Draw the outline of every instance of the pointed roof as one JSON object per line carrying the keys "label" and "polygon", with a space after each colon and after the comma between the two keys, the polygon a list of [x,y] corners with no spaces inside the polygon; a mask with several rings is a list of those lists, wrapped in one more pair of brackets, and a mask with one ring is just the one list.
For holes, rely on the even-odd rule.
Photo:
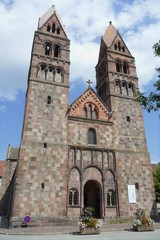
{"label": "pointed roof", "polygon": [[111,21],[108,23],[110,23],[105,32],[102,38],[103,38],[104,42],[106,43],[107,47],[110,47],[113,42],[115,38],[118,33],[117,29],[113,26]]}
{"label": "pointed roof", "polygon": [[39,17],[39,21],[38,28],[41,28],[55,13],[57,17],[59,22],[60,22],[61,26],[64,27],[64,26],[61,19],[59,15],[55,9],[55,7],[53,4],[52,6],[40,19]]}

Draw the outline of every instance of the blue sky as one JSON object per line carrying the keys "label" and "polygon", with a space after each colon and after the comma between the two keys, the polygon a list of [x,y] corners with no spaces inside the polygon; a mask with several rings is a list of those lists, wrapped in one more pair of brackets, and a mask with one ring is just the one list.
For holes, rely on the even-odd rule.
{"label": "blue sky", "polygon": [[[157,78],[155,68],[160,65],[160,58],[154,57],[152,46],[159,40],[160,12],[160,7],[159,0],[138,0],[134,1],[104,0],[45,0],[14,0],[0,0],[0,17],[1,15],[0,28],[1,35],[0,42],[1,46],[0,63],[1,61],[0,70],[0,159],[5,160],[8,144],[14,147],[19,147],[22,128],[27,80],[33,36],[38,24],[38,19],[54,4],[65,26],[66,31],[71,41],[71,62],[70,85],[70,102],[74,101],[86,88],[86,80],[91,79],[95,87],[95,68],[98,58],[100,37],[103,35],[110,21],[119,31],[129,49],[136,60],[137,73],[139,78],[139,84],[141,91],[150,91]],[[160,119],[158,116],[160,112],[154,112],[149,114],[143,110],[144,121],[148,148],[152,162],[160,162]]]}

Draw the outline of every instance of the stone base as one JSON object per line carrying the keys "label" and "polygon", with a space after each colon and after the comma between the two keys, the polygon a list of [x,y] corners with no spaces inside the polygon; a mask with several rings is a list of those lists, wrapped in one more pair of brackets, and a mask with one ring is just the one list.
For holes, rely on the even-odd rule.
{"label": "stone base", "polygon": [[80,229],[80,234],[82,235],[95,234],[100,234],[100,232],[101,232],[99,228],[98,229],[87,227],[89,228],[86,228]]}
{"label": "stone base", "polygon": [[145,225],[137,226],[133,226],[133,230],[136,231],[140,232],[145,231],[154,231],[154,225],[152,224],[150,225]]}

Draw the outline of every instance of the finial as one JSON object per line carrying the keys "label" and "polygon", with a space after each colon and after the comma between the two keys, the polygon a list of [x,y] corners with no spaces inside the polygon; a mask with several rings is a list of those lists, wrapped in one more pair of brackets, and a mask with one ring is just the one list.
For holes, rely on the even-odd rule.
{"label": "finial", "polygon": [[88,83],[88,88],[92,87],[90,86],[92,83],[90,79],[85,83]]}
{"label": "finial", "polygon": [[109,21],[109,24],[112,24],[112,21]]}

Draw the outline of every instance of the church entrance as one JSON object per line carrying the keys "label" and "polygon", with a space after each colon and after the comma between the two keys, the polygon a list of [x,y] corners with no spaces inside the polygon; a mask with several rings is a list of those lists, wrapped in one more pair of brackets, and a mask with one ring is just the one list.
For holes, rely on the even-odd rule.
{"label": "church entrance", "polygon": [[94,208],[93,217],[97,218],[101,218],[101,187],[99,183],[95,181],[91,180],[89,181],[87,181],[84,187],[84,207],[89,207]]}

